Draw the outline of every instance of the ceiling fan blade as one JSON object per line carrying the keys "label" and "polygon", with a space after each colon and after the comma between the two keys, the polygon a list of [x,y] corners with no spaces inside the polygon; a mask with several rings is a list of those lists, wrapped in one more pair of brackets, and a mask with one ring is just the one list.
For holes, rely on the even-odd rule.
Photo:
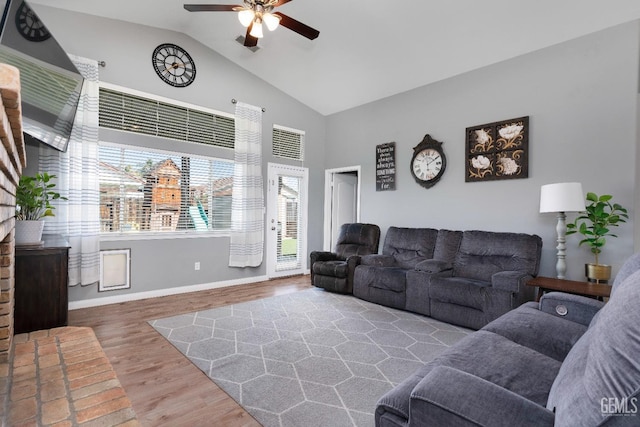
{"label": "ceiling fan blade", "polygon": [[286,15],[279,12],[276,12],[272,14],[279,16],[281,19],[279,24],[311,40],[316,39],[319,35],[319,31],[300,22]]}
{"label": "ceiling fan blade", "polygon": [[242,6],[236,5],[209,4],[184,4],[185,9],[191,12],[197,12],[210,11],[214,12],[221,11],[234,11],[234,9],[238,7],[242,8]]}
{"label": "ceiling fan blade", "polygon": [[245,37],[244,47],[253,47],[257,46],[258,39],[257,38],[250,35],[250,32],[253,26],[252,22],[247,29]]}
{"label": "ceiling fan blade", "polygon": [[287,3],[292,0],[280,0],[278,1],[272,6],[277,7],[282,6],[282,5]]}

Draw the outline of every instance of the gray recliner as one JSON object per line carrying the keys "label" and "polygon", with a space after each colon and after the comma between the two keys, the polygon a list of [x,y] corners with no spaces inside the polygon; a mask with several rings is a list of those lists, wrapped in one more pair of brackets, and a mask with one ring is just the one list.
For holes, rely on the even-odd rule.
{"label": "gray recliner", "polygon": [[521,233],[493,232],[472,230],[463,232],[459,248],[453,261],[452,270],[433,275],[430,280],[429,292],[431,317],[447,322],[475,329],[479,329],[496,318],[528,301],[533,299],[534,289],[525,283],[538,274],[542,245],[540,236]]}
{"label": "gray recliner", "polygon": [[350,223],[341,226],[334,252],[320,251],[311,251],[310,256],[311,285],[322,288],[328,291],[348,294],[352,294],[354,270],[360,262],[361,256],[377,253],[380,239],[380,229],[376,224]]}
{"label": "gray recliner", "polygon": [[581,296],[555,292],[544,294],[539,303],[528,302],[498,318],[481,329],[467,336],[419,369],[379,400],[375,415],[377,427],[420,426],[585,426],[640,426],[640,288],[640,253],[625,262],[614,283],[610,300],[606,303]]}

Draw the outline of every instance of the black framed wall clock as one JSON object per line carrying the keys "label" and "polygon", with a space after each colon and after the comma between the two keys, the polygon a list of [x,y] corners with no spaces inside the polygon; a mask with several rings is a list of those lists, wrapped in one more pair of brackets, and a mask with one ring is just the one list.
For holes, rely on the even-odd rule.
{"label": "black framed wall clock", "polygon": [[186,50],[174,44],[168,43],[164,43],[155,48],[152,57],[152,62],[154,69],[159,77],[166,83],[175,87],[186,87],[195,81],[196,71],[195,63]]}
{"label": "black framed wall clock", "polygon": [[16,12],[15,22],[18,32],[26,39],[30,41],[37,42],[45,41],[51,37],[50,33],[32,9],[23,1]]}
{"label": "black framed wall clock", "polygon": [[430,188],[438,182],[444,174],[446,167],[446,157],[442,148],[442,142],[435,140],[428,133],[419,144],[413,148],[414,152],[413,156],[411,160],[410,168],[412,175],[418,184],[426,188]]}

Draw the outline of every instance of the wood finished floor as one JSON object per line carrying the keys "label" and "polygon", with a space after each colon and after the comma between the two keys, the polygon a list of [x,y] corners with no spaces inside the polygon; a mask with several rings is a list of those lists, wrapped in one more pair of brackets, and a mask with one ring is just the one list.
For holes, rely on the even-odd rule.
{"label": "wood finished floor", "polygon": [[288,293],[310,288],[309,276],[297,276],[247,285],[235,286],[217,289],[70,311],[68,325],[92,327],[129,398],[141,424],[145,426],[261,426],[258,422],[148,324],[150,320]]}

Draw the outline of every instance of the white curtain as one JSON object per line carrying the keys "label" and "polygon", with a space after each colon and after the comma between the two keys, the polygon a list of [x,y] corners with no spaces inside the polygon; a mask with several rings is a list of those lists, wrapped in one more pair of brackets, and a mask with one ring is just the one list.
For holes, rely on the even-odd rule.
{"label": "white curtain", "polygon": [[261,265],[263,257],[264,233],[264,207],[263,180],[261,167],[262,157],[262,112],[261,108],[238,102],[236,106],[235,119],[235,145],[231,226],[229,266],[234,267],[255,267]]}
{"label": "white curtain", "polygon": [[72,61],[85,79],[67,151],[63,153],[41,144],[39,156],[39,170],[57,176],[56,190],[69,200],[55,200],[54,217],[46,217],[44,233],[64,236],[70,245],[69,256],[69,286],[90,285],[99,282],[100,219],[99,213],[98,146],[98,116],[99,82],[97,61],[69,55]]}

